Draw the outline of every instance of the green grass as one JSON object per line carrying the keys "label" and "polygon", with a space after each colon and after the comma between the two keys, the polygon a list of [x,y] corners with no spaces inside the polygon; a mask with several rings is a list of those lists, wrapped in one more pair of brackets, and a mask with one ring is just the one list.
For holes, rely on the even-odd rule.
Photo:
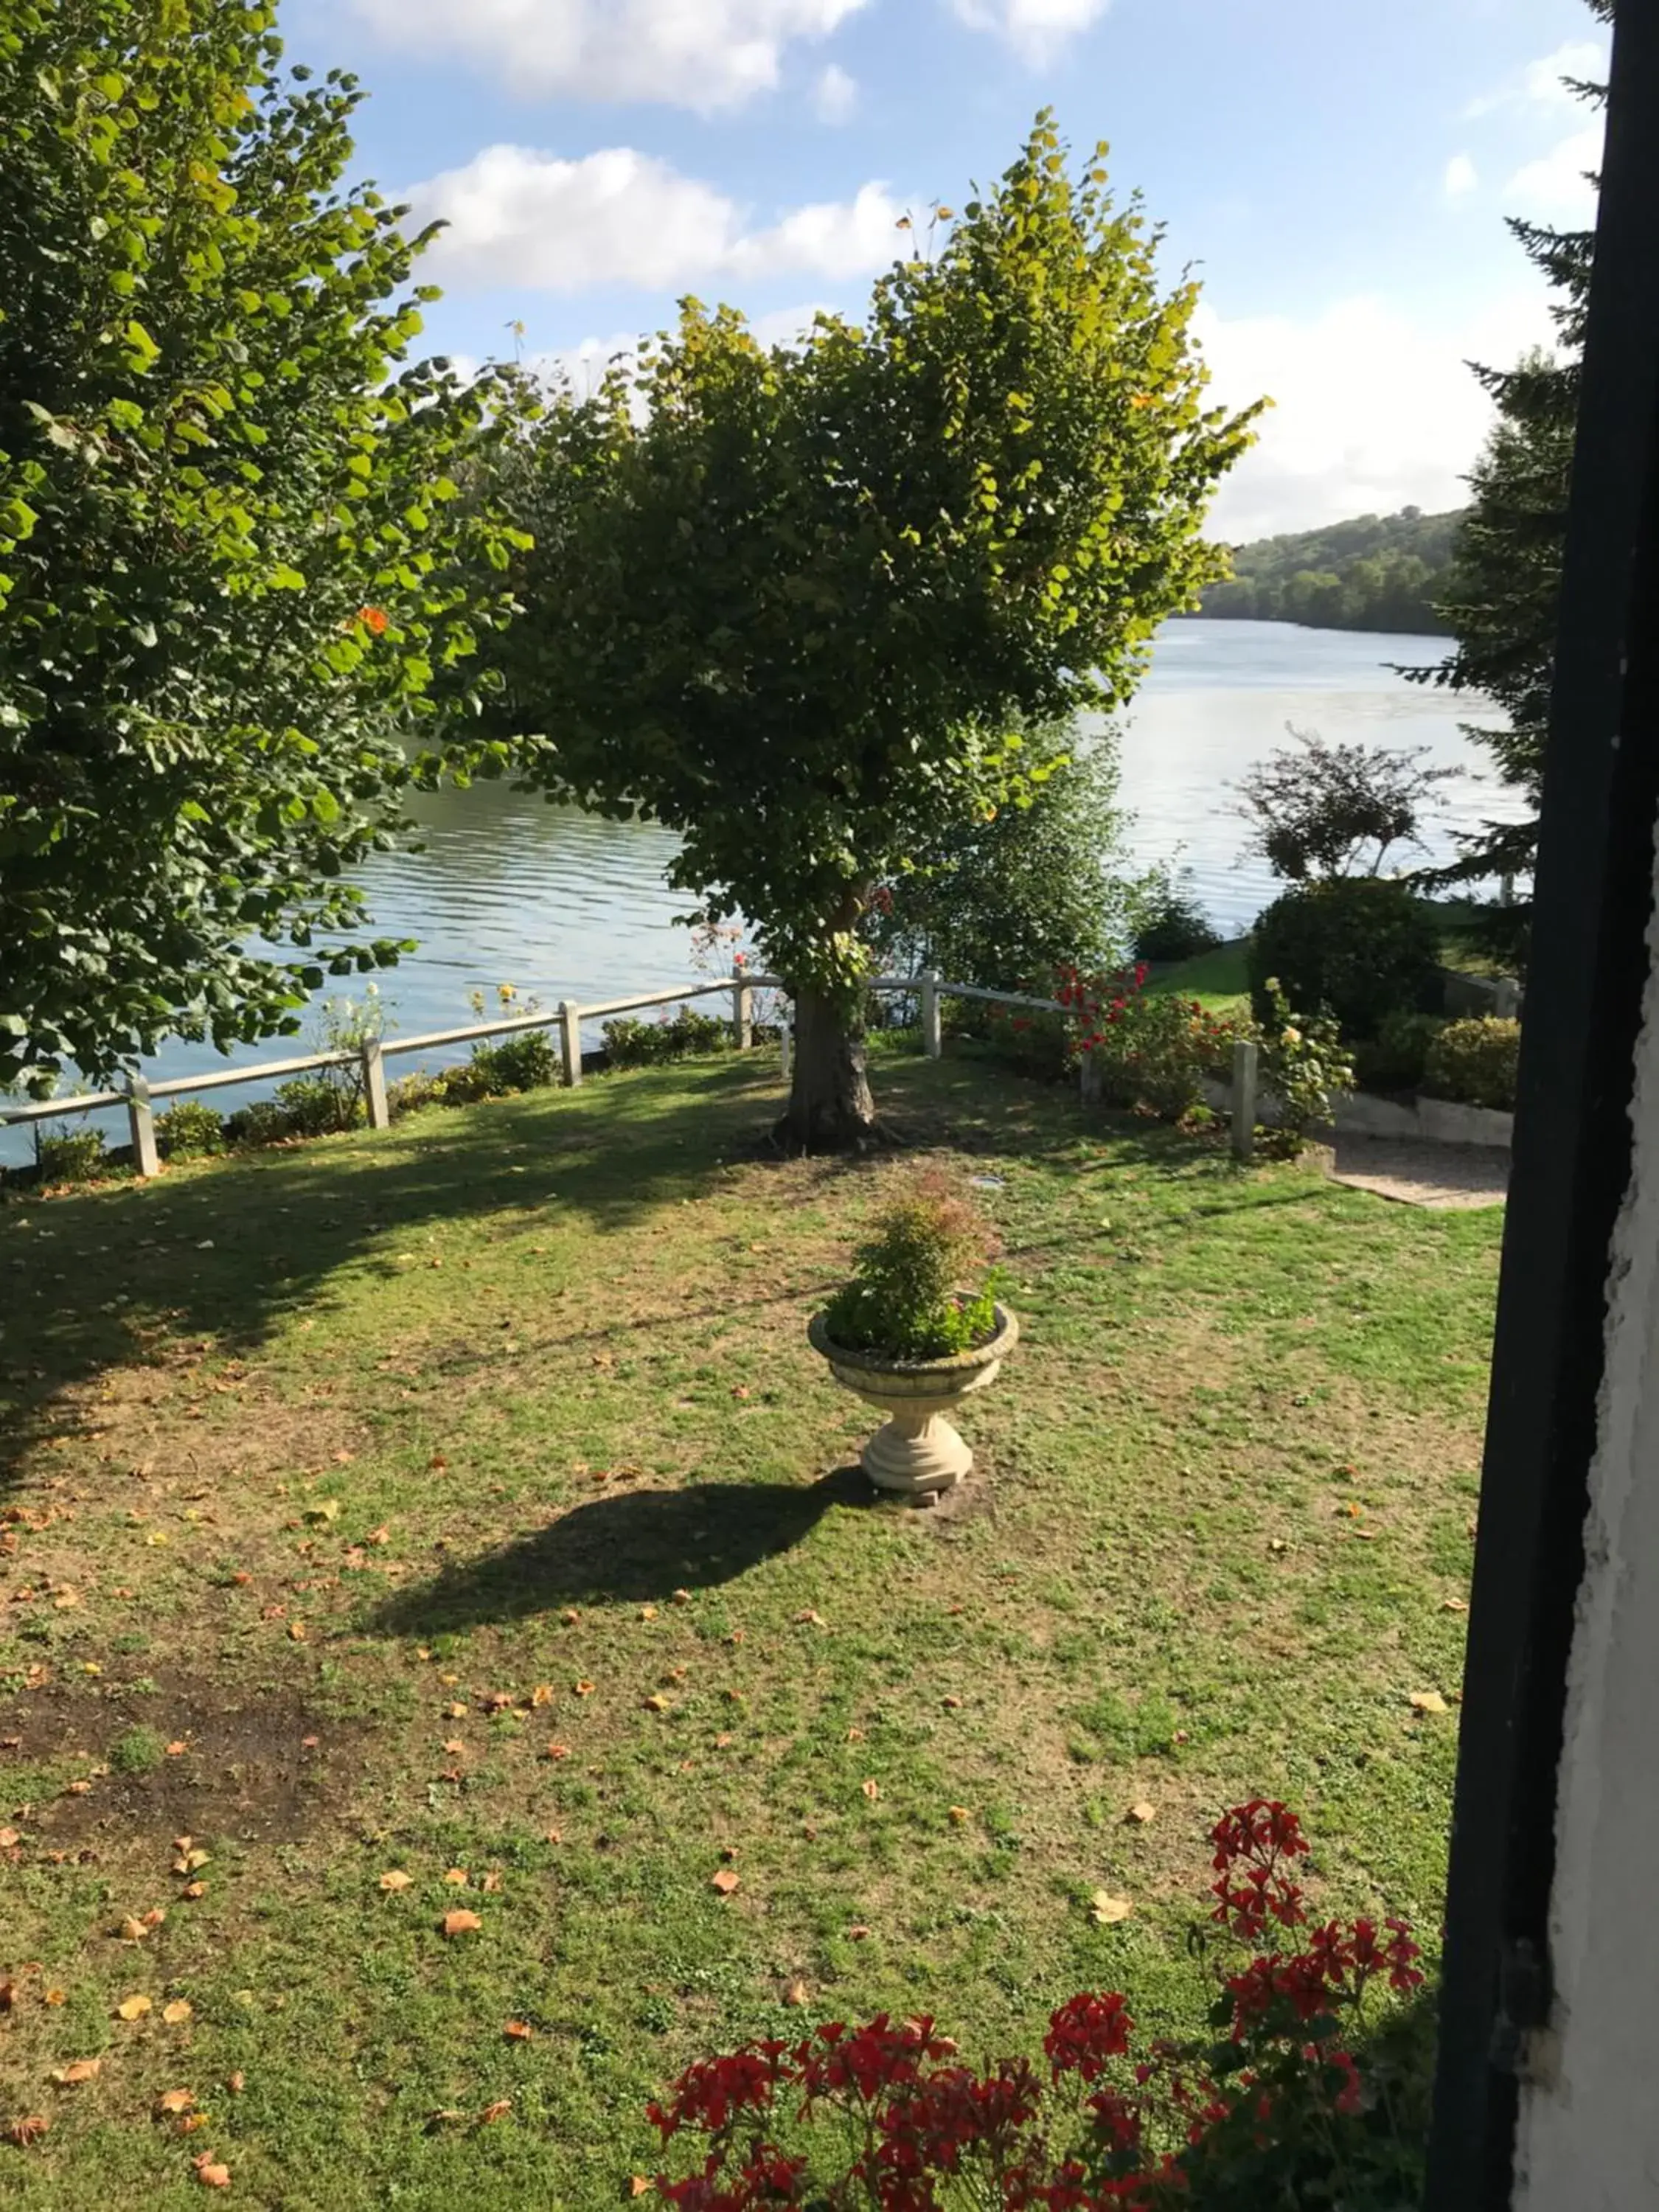
{"label": "green grass", "polygon": [[[210,2149],[232,2169],[231,2200],[304,2212],[609,2206],[655,2159],[643,2102],[694,2053],[747,2034],[799,2029],[784,1993],[802,1979],[814,2017],[931,2009],[975,2052],[1035,2047],[1048,2008],[1077,1986],[1122,1985],[1152,2031],[1195,2023],[1207,1986],[1189,1951],[1215,1809],[1260,1790],[1294,1800],[1316,1837],[1318,1896],[1438,1925],[1456,1718],[1412,1710],[1413,1691],[1456,1692],[1499,1217],[1394,1207],[1293,1166],[1237,1174],[1219,1152],[1023,1083],[963,1048],[942,1063],[888,1060],[878,1084],[910,1150],[865,1166],[757,1157],[776,1082],[757,1061],[689,1065],[471,1109],[0,1211],[1,1388],[0,1817],[21,1838],[6,1850],[0,2118],[50,2117],[40,2142],[0,2150],[0,2194],[33,2212],[199,2203],[191,2157]],[[974,1177],[1005,1241],[1024,1340],[963,1423],[981,1458],[959,1513],[872,1506],[850,1465],[870,1421],[811,1354],[804,1326],[893,1179],[927,1159]],[[152,2109],[182,2087],[209,2117],[186,2136]],[[1134,1902],[1121,1926],[1093,1926],[1086,1901],[1103,1885]],[[58,2089],[52,2071],[95,2056],[97,2079]],[[441,1917],[464,1905],[482,1929],[446,1940]]]}
{"label": "green grass", "polygon": [[1148,981],[1147,989],[1151,995],[1176,995],[1195,1000],[1212,1011],[1227,1010],[1248,998],[1249,987],[1246,969],[1247,939],[1242,938],[1222,945],[1161,970]]}

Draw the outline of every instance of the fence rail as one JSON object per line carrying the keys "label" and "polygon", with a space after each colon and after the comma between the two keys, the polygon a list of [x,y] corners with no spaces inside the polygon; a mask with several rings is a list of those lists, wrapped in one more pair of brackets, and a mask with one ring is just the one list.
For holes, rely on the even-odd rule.
{"label": "fence rail", "polygon": [[[730,977],[707,983],[673,987],[585,1005],[564,1000],[555,1008],[406,1036],[368,1039],[358,1048],[318,1052],[151,1082],[134,1073],[122,1087],[0,1107],[0,1127],[27,1124],[97,1110],[126,1109],[134,1164],[142,1176],[155,1175],[160,1165],[152,1109],[153,1102],[355,1064],[359,1067],[369,1127],[390,1126],[384,1063],[390,1057],[542,1029],[558,1031],[562,1085],[573,1089],[582,1082],[581,1024],[712,996],[729,996],[733,1040],[741,1049],[753,1042],[753,995],[757,990],[786,990],[782,979],[735,967]],[[942,1053],[941,1001],[947,997],[1009,1004],[1041,1011],[1061,1012],[1058,1001],[943,980],[934,970],[911,976],[875,976],[867,982],[872,990],[912,994],[919,1000],[924,1050],[936,1059]],[[790,1031],[785,1027],[784,1069],[789,1065]]]}

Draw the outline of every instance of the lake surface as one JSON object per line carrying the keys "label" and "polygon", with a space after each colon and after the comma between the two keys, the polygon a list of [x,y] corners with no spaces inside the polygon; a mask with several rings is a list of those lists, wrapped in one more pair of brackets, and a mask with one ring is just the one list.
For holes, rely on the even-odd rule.
{"label": "lake surface", "polygon": [[[409,1035],[471,1021],[469,993],[508,982],[551,1005],[566,996],[586,1002],[696,980],[690,933],[674,920],[691,902],[664,880],[677,841],[650,825],[611,823],[492,783],[416,799],[424,850],[374,856],[362,872],[378,933],[419,939],[419,951],[377,978],[395,1030]],[[1158,638],[1152,672],[1121,726],[1123,802],[1136,816],[1127,842],[1138,863],[1178,857],[1191,867],[1199,899],[1226,934],[1243,930],[1277,888],[1263,864],[1242,858],[1246,827],[1232,812],[1228,782],[1286,738],[1287,723],[1335,740],[1426,746],[1434,760],[1465,771],[1441,789],[1444,823],[1430,842],[1437,856],[1449,848],[1451,831],[1514,810],[1512,796],[1478,775],[1484,763],[1457,726],[1496,717],[1393,675],[1389,664],[1433,663],[1445,653],[1444,640],[1200,619],[1169,623]],[[225,1065],[210,1047],[173,1043],[149,1064],[153,1078]],[[246,1064],[313,1047],[312,1040],[237,1048],[231,1064]],[[0,1161],[27,1158],[27,1138],[0,1131]],[[248,1085],[213,1097],[227,1110],[270,1087]],[[356,977],[331,984],[334,993],[360,993]],[[125,1136],[125,1116],[106,1117],[114,1140]]]}

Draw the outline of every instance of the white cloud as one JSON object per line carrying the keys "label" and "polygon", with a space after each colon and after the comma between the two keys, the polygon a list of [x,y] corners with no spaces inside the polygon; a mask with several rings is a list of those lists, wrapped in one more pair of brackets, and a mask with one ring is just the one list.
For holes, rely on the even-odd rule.
{"label": "white cloud", "polygon": [[1608,53],[1605,40],[1583,40],[1565,42],[1553,52],[1525,65],[1498,87],[1469,102],[1465,113],[1474,118],[1507,108],[1542,107],[1561,108],[1572,105],[1577,98],[1566,80],[1585,82],[1605,82]]}
{"label": "white cloud", "polygon": [[878,269],[896,256],[895,226],[903,210],[881,183],[866,183],[851,201],[816,204],[793,210],[771,226],[752,228],[739,205],[715,187],[631,148],[608,149],[574,161],[508,143],[485,148],[470,163],[414,186],[408,195],[418,221],[442,218],[448,225],[430,250],[434,273],[457,286],[531,288],[568,294],[605,283],[666,291],[718,276],[757,281],[793,272],[840,281]]}
{"label": "white cloud", "polygon": [[793,42],[823,40],[867,0],[351,0],[390,50],[459,57],[527,95],[560,94],[595,100],[662,101],[704,112],[733,107],[778,85],[783,52]]}
{"label": "white cloud", "polygon": [[1528,217],[1592,222],[1595,212],[1596,192],[1589,177],[1599,169],[1602,157],[1604,127],[1600,118],[1558,143],[1547,154],[1522,166],[1510,178],[1504,192],[1517,214]]}
{"label": "white cloud", "polygon": [[840,125],[849,119],[857,104],[858,90],[856,81],[837,64],[831,63],[822,72],[815,87],[814,105],[818,119],[829,125]]}
{"label": "white cloud", "polygon": [[1449,202],[1457,202],[1478,189],[1479,177],[1474,160],[1465,152],[1452,156],[1446,167],[1443,180],[1443,195]]}
{"label": "white cloud", "polygon": [[1213,512],[1212,533],[1236,541],[1310,527],[1364,512],[1389,512],[1413,502],[1431,512],[1462,504],[1468,495],[1461,479],[1480,448],[1492,421],[1490,403],[1465,364],[1471,359],[1505,363],[1549,337],[1546,301],[1529,288],[1456,327],[1429,330],[1381,301],[1361,297],[1338,302],[1309,321],[1285,317],[1224,318],[1206,302],[1194,324],[1212,369],[1215,398],[1234,407],[1267,393],[1277,404],[1259,422],[1259,441],[1223,485]]}
{"label": "white cloud", "polygon": [[1107,9],[1110,0],[950,0],[955,15],[972,28],[999,33],[1033,66],[1047,61],[1072,37],[1089,28]]}

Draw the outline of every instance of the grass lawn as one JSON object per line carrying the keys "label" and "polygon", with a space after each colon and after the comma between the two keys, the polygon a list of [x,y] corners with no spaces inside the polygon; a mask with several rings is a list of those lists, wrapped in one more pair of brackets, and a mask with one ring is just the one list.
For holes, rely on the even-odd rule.
{"label": "grass lawn", "polygon": [[[1048,2008],[1078,1986],[1123,1986],[1147,2025],[1195,2026],[1209,1986],[1188,1950],[1215,1810],[1255,1791],[1288,1796],[1316,1835],[1315,1888],[1334,1910],[1383,1905],[1437,1929],[1456,1715],[1414,1711],[1413,1692],[1455,1693],[1500,1216],[1395,1207],[1292,1166],[1237,1174],[1220,1153],[1153,1127],[1098,1118],[963,1051],[942,1063],[889,1061],[878,1079],[912,1152],[872,1164],[762,1160],[750,1149],[777,1104],[770,1055],[627,1075],[97,1191],[2,1207],[0,1822],[3,1822],[0,2119],[47,2115],[43,2139],[0,2151],[0,2197],[40,2211],[198,2203],[193,2157],[210,2150],[231,2170],[230,2201],[296,2211],[605,2207],[655,2162],[642,2104],[690,2055],[727,2040],[883,2008],[933,2010],[972,2052],[1034,2047]],[[1025,1340],[963,1424],[981,1458],[959,1511],[873,1507],[848,1466],[870,1421],[809,1352],[804,1324],[892,1178],[929,1156],[975,1177],[1006,1243]],[[179,2087],[208,2115],[195,2133],[152,2112]],[[1087,1900],[1103,1886],[1133,1903],[1121,1925],[1093,1925]],[[55,2087],[52,2071],[91,2058],[96,2078]]]}
{"label": "grass lawn", "polygon": [[[1212,1012],[1229,1011],[1249,996],[1246,960],[1248,939],[1240,937],[1162,970],[1146,986],[1151,995],[1176,994],[1197,1000]],[[1507,972],[1474,941],[1480,915],[1470,902],[1449,900],[1428,902],[1440,926],[1439,962],[1444,967],[1482,976]]]}

